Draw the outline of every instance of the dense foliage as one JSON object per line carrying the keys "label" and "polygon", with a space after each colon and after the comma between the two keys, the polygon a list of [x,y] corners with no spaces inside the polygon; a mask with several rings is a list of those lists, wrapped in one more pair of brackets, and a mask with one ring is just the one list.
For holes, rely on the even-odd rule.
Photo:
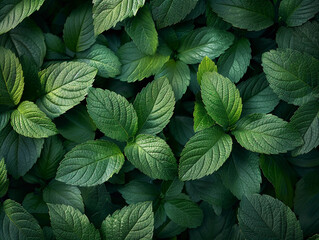
{"label": "dense foliage", "polygon": [[319,0],[51,0],[0,0],[0,240],[125,240],[174,239],[209,240],[215,239],[280,240],[319,239],[319,153],[316,148],[319,144]]}

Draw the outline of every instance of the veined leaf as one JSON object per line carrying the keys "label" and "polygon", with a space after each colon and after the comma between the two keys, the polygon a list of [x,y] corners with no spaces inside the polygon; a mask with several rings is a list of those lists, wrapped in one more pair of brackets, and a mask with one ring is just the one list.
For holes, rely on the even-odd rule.
{"label": "veined leaf", "polygon": [[199,28],[191,32],[184,37],[181,42],[180,46],[178,50],[178,58],[187,64],[193,64],[200,63],[205,56],[209,57],[211,59],[218,57],[227,50],[234,40],[234,36],[230,33],[225,31],[214,28],[208,27],[202,27],[204,28]]}
{"label": "veined leaf", "polygon": [[187,142],[194,134],[194,132],[193,128],[194,122],[192,118],[190,117],[183,116],[179,116],[175,115],[171,120],[169,124],[169,129],[172,136],[177,142],[183,146],[184,146]]}
{"label": "veined leaf", "polygon": [[22,0],[14,1],[8,0],[4,0],[0,2],[0,35],[9,31],[10,30],[14,28],[27,17],[31,15],[34,12],[39,9],[44,2],[44,0],[32,0],[34,1],[26,0]]}
{"label": "veined leaf", "polygon": [[250,31],[258,31],[266,28],[270,26],[274,23],[274,15],[275,11],[272,3],[266,0],[209,0],[210,6],[212,7],[213,11],[217,13],[219,17],[223,18],[227,22],[231,23],[235,27],[246,29]]}
{"label": "veined leaf", "polygon": [[206,57],[208,56],[204,57],[200,64],[199,63],[197,74],[197,80],[200,86],[202,78],[202,77],[205,72],[217,72],[217,67],[215,63],[208,57]]}
{"label": "veined leaf", "polygon": [[119,22],[123,20],[128,17],[135,16],[139,8],[143,6],[146,0],[117,0],[113,1],[105,0],[93,0],[93,14],[94,26],[95,34],[98,35],[103,32],[113,27]]}
{"label": "veined leaf", "polygon": [[232,147],[232,140],[230,136],[225,133],[218,125],[213,127],[196,133],[186,144],[181,154],[179,169],[179,176],[182,181],[192,180],[195,179],[199,179],[216,171],[220,168],[230,155]]}
{"label": "veined leaf", "polygon": [[133,105],[136,111],[138,119],[138,132],[146,134],[156,134],[160,132],[168,123],[173,113],[175,102],[174,93],[171,87],[167,78],[163,77],[153,81],[146,86],[136,97]]}
{"label": "veined leaf", "polygon": [[195,103],[193,115],[194,119],[194,131],[196,132],[209,128],[215,124],[215,122],[207,112],[201,98],[199,97],[197,97]]}
{"label": "veined leaf", "polygon": [[240,145],[249,150],[253,152],[263,153],[268,154],[273,154],[284,153],[297,147],[301,145],[303,142],[299,133],[291,127],[288,123],[281,119],[273,115],[269,114],[252,114],[246,116],[238,121],[235,130],[231,132],[236,138]]}
{"label": "veined leaf", "polygon": [[87,65],[83,63],[71,62],[63,62],[54,64],[43,70],[39,73],[41,84],[43,89],[43,93],[41,98],[37,100],[37,104],[41,110],[47,114],[50,118],[54,118],[59,116],[79,103],[84,99],[88,92],[88,88],[93,85],[92,84],[97,71],[96,69]]}
{"label": "veined leaf", "polygon": [[158,137],[144,134],[139,134],[136,138],[134,142],[128,143],[124,150],[126,156],[131,163],[141,171],[152,178],[157,179],[169,180],[173,179],[176,175],[177,171],[177,165],[176,160],[173,153],[167,143],[162,139]]}
{"label": "veined leaf", "polygon": [[102,239],[105,240],[123,240],[127,239],[134,240],[147,240],[152,239],[153,235],[154,223],[154,215],[152,211],[152,202],[144,202],[142,203],[132,204],[114,212],[112,216],[108,216],[103,222],[101,227]]}
{"label": "veined leaf", "polygon": [[124,162],[124,157],[121,151],[118,146],[111,142],[102,140],[96,140],[94,141],[88,141],[84,143],[78,145],[65,155],[64,159],[62,160],[58,169],[56,179],[71,185],[84,186],[93,186],[101,184],[108,180],[114,173],[118,173],[122,166]]}
{"label": "veined leaf", "polygon": [[90,88],[87,100],[87,106],[89,114],[98,128],[107,136],[111,138],[115,139],[119,141],[127,141],[130,137],[134,136],[137,131],[138,125],[138,121],[137,116],[132,104],[129,103],[125,98],[120,95],[115,93],[108,90],[104,90],[97,88]]}
{"label": "veined leaf", "polygon": [[24,101],[19,105],[17,109],[12,112],[11,117],[11,124],[13,128],[17,133],[27,137],[34,138],[45,138],[54,135],[58,133],[54,123],[37,107],[37,105],[32,102],[28,101]]}
{"label": "veined leaf", "polygon": [[7,192],[9,185],[9,180],[7,176],[6,164],[5,163],[4,158],[2,158],[0,162],[0,198],[2,198]]}
{"label": "veined leaf", "polygon": [[46,49],[46,54],[45,58],[49,60],[54,60],[59,59],[63,60],[65,59],[69,59],[69,58],[66,54],[66,48],[64,43],[61,38],[53,34],[49,33],[45,33],[44,35],[45,39]]}
{"label": "veined leaf", "polygon": [[233,126],[237,122],[241,115],[242,107],[242,100],[240,96],[239,92],[234,83],[232,83],[229,79],[224,77],[216,72],[208,72],[203,75],[201,86],[202,92],[202,98],[206,109],[209,115],[220,125],[226,128]]}

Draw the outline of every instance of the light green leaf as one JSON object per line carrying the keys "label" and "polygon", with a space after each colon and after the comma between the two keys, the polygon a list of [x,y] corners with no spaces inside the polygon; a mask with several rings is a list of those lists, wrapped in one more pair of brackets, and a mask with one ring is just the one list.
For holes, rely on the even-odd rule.
{"label": "light green leaf", "polygon": [[201,62],[198,67],[197,76],[197,80],[200,86],[202,78],[202,77],[204,73],[209,72],[217,72],[217,70],[218,70],[216,65],[209,57],[205,56]]}
{"label": "light green leaf", "polygon": [[148,55],[152,55],[155,54],[158,44],[158,36],[152,16],[150,11],[148,7],[145,6],[139,10],[136,16],[131,18],[126,21],[125,26],[125,30],[131,38],[141,52]]}
{"label": "light green leaf", "polygon": [[3,203],[3,208],[0,217],[0,225],[2,226],[0,229],[0,238],[4,240],[23,240],[27,239],[38,240],[44,240],[43,232],[36,219],[29,213],[18,203],[12,200],[8,199]]}
{"label": "light green leaf", "polygon": [[316,100],[315,102],[310,102],[302,106],[295,112],[290,121],[292,126],[299,131],[303,139],[304,143],[299,147],[292,152],[294,156],[307,153],[319,145],[319,104]]}
{"label": "light green leaf", "polygon": [[210,6],[212,7],[213,11],[217,13],[219,17],[223,18],[227,22],[231,23],[235,27],[252,31],[257,31],[270,27],[274,22],[274,16],[275,12],[274,7],[272,3],[266,0],[209,0]]}
{"label": "light green leaf", "polygon": [[127,239],[134,240],[148,240],[152,239],[153,235],[154,223],[154,215],[152,211],[152,202],[144,202],[142,203],[132,204],[114,212],[112,216],[108,216],[103,222],[101,228],[102,240],[123,240]]}
{"label": "light green leaf", "polygon": [[163,28],[177,23],[184,19],[191,11],[193,9],[194,9],[198,1],[199,0],[163,0],[152,0],[151,3],[152,12],[155,22],[156,20],[157,25],[159,28]]}
{"label": "light green leaf", "polygon": [[171,86],[167,78],[163,77],[155,80],[148,84],[136,97],[133,105],[136,111],[138,119],[138,132],[146,134],[156,134],[163,130],[163,129],[168,123],[173,113],[175,102],[174,93]]}
{"label": "light green leaf", "polygon": [[92,67],[94,67],[98,69],[98,71],[97,75],[103,77],[103,78],[107,78],[111,77],[112,78],[120,74],[121,70],[121,64],[118,57],[117,57],[113,51],[106,47],[102,45],[98,44],[94,44],[91,48],[83,52],[77,53],[76,56],[76,61],[85,63]]}
{"label": "light green leaf", "polygon": [[232,83],[229,79],[224,77],[216,72],[208,72],[203,75],[201,86],[202,92],[202,98],[206,109],[209,115],[220,125],[226,128],[230,127],[236,123],[241,116],[242,106],[242,100],[240,96],[239,92],[234,83]]}
{"label": "light green leaf", "polygon": [[194,131],[196,132],[209,128],[215,124],[215,122],[209,115],[206,110],[201,98],[199,97],[197,97],[195,103],[193,115],[194,119]]}
{"label": "light green leaf", "polygon": [[297,130],[293,129],[288,123],[274,115],[268,114],[252,114],[246,116],[238,121],[236,128],[232,133],[241,146],[253,152],[263,153],[268,154],[273,154],[284,153],[297,147],[300,146],[303,142],[301,137]]}
{"label": "light green leaf", "polygon": [[89,222],[88,218],[77,209],[70,206],[57,204],[48,204],[51,223],[52,228],[57,240],[88,240],[86,239],[95,240],[99,240],[101,239],[99,231],[95,229],[94,225]]}
{"label": "light green leaf", "polygon": [[87,65],[83,63],[71,62],[65,62],[61,63],[56,63],[41,71],[39,74],[43,90],[42,96],[36,102],[40,109],[47,114],[50,118],[54,118],[59,116],[79,103],[84,99],[88,92],[88,88],[93,85],[92,84],[97,71],[96,69]]}
{"label": "light green leaf", "polygon": [[177,165],[176,160],[173,153],[170,148],[164,140],[158,137],[144,134],[139,134],[136,138],[134,142],[128,143],[124,150],[126,156],[131,163],[141,171],[152,178],[157,179],[169,180],[173,179],[176,175],[177,171]]}
{"label": "light green leaf", "polygon": [[240,228],[244,235],[247,240],[283,239],[302,240],[303,238],[302,229],[301,231],[300,225],[295,215],[291,210],[291,209],[284,205],[282,202],[267,195],[261,195],[255,194],[247,197],[243,198],[240,204],[238,215],[239,224]]}
{"label": "light green leaf", "polygon": [[222,166],[229,156],[231,152],[232,146],[232,140],[230,136],[225,133],[220,127],[214,125],[214,127],[198,132],[188,141],[183,150],[181,154],[180,162],[179,167],[179,176],[182,181],[192,180],[199,179],[216,171]]}
{"label": "light green leaf", "polygon": [[0,2],[0,35],[7,32],[12,29],[14,28],[27,17],[31,15],[34,12],[38,10],[44,2],[44,0],[32,0],[34,1],[26,0],[20,0],[16,1],[8,0],[4,0]]}
{"label": "light green leaf", "polygon": [[0,162],[0,198],[2,198],[7,192],[9,185],[9,180],[7,176],[7,172],[6,165],[3,157]]}
{"label": "light green leaf", "polygon": [[190,83],[190,70],[188,66],[184,62],[171,59],[163,65],[163,67],[156,73],[155,78],[156,79],[162,77],[167,77],[172,88],[174,92],[176,101],[182,98],[182,97],[185,93]]}
{"label": "light green leaf", "polygon": [[25,175],[31,168],[35,163],[37,159],[40,155],[44,140],[40,139],[28,138],[20,135],[15,132],[9,124],[0,132],[0,158],[4,156],[8,172],[10,174],[15,178]]}
{"label": "light green leaf", "polygon": [[121,151],[118,146],[111,142],[102,140],[97,140],[93,141],[88,141],[84,143],[78,145],[65,155],[64,159],[62,160],[58,169],[56,179],[59,181],[64,182],[71,185],[82,186],[93,186],[101,184],[108,180],[114,173],[118,173],[124,163],[124,157]]}
{"label": "light green leaf", "polygon": [[146,0],[117,0],[113,1],[105,0],[93,0],[93,14],[94,26],[95,34],[98,35],[103,32],[115,26],[118,22],[122,21],[126,18],[133,16],[135,16],[139,8],[143,6]]}
{"label": "light green leaf", "polygon": [[217,64],[218,68],[218,72],[222,75],[230,79],[232,82],[237,83],[243,76],[246,72],[252,57],[251,52],[250,44],[249,40],[245,38],[242,38],[238,40],[223,54],[222,54],[218,60]]}
{"label": "light green leaf", "polygon": [[63,37],[65,44],[71,51],[76,52],[80,52],[85,50],[89,48],[93,45],[95,41],[93,21],[92,14],[92,8],[90,4],[85,4],[75,9],[74,9],[66,20],[63,31]]}
{"label": "light green leaf", "polygon": [[187,64],[193,64],[200,63],[205,56],[209,57],[211,59],[218,57],[227,50],[234,40],[234,36],[230,33],[225,31],[214,28],[208,27],[202,27],[204,28],[199,28],[192,31],[183,38],[180,44],[178,51],[178,58]]}
{"label": "light green leaf", "polygon": [[134,136],[137,131],[138,125],[138,121],[137,116],[132,104],[129,103],[125,98],[120,95],[115,93],[108,90],[104,90],[97,88],[90,88],[87,100],[87,106],[89,114],[98,128],[107,136],[111,138],[115,139],[119,141],[127,141],[130,137]]}
{"label": "light green leaf", "polygon": [[122,81],[133,82],[138,80],[140,81],[155,74],[160,70],[164,63],[168,61],[170,57],[170,53],[165,50],[163,50],[161,46],[159,46],[156,54],[150,56],[143,53],[139,50],[133,42],[129,42],[121,46],[118,52],[118,55],[122,64],[122,71],[121,75],[117,77]]}
{"label": "light green leaf", "polygon": [[270,86],[280,99],[296,105],[302,105],[319,97],[318,89],[319,83],[319,60],[316,59],[305,53],[303,53],[290,49],[280,49],[276,50],[272,50],[262,55],[262,65]]}
{"label": "light green leaf", "polygon": [[314,17],[319,10],[319,1],[317,0],[283,0],[280,2],[279,11],[279,18],[286,22],[287,25],[292,27],[295,26],[299,26],[301,25],[310,19]]}
{"label": "light green leaf", "polygon": [[20,101],[23,92],[24,86],[24,81],[22,68],[19,62],[18,58],[16,58],[14,53],[7,49],[0,47],[0,107],[3,103],[5,105],[12,106],[17,105]]}
{"label": "light green leaf", "polygon": [[34,138],[45,138],[57,134],[58,132],[55,125],[37,106],[37,105],[32,102],[28,101],[24,101],[19,105],[17,109],[12,112],[11,117],[11,124],[13,128],[17,133],[27,137]]}

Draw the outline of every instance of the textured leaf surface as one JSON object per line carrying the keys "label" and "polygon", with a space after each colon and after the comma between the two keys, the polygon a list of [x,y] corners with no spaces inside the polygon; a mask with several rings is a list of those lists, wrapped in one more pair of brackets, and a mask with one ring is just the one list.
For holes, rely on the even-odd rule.
{"label": "textured leaf surface", "polygon": [[171,87],[167,78],[163,77],[153,81],[146,86],[136,97],[133,106],[136,111],[138,119],[138,132],[146,134],[156,134],[160,132],[168,123],[173,113],[175,102],[174,93]]}
{"label": "textured leaf surface", "polygon": [[177,165],[176,160],[173,153],[170,148],[164,140],[158,137],[153,136],[151,135],[141,134],[136,137],[135,142],[128,143],[125,149],[125,154],[129,161],[136,167],[145,174],[152,178],[157,179],[170,180],[174,178],[177,172]]}
{"label": "textured leaf surface", "polygon": [[260,195],[256,194],[245,198],[241,201],[238,216],[239,224],[240,228],[244,235],[247,240],[251,240],[278,239],[290,239],[299,240],[303,239],[303,237],[299,222],[297,221],[296,217],[292,211],[280,201],[271,197],[267,195]]}
{"label": "textured leaf surface", "polygon": [[289,103],[300,105],[315,99],[319,94],[316,89],[319,85],[319,60],[316,59],[307,54],[299,52],[295,50],[288,49],[280,50],[272,50],[269,52],[263,54],[262,59],[262,65],[267,78],[270,84],[270,86],[279,97],[281,99]]}
{"label": "textured leaf surface", "polygon": [[211,73],[209,72],[203,75],[201,87],[202,91],[202,98],[206,109],[209,115],[220,125],[226,128],[232,126],[237,122],[240,117],[242,109],[242,100],[238,91],[234,83],[232,83],[229,79],[224,77],[216,72]]}
{"label": "textured leaf surface", "polygon": [[32,102],[28,101],[24,101],[19,105],[17,109],[12,112],[11,117],[11,124],[13,128],[17,133],[27,137],[34,138],[45,138],[54,135],[58,133],[54,123],[37,107],[37,105]]}
{"label": "textured leaf surface", "polygon": [[4,128],[5,128],[8,123],[10,119],[11,114],[8,110],[8,112],[4,112],[0,113],[0,131]]}
{"label": "textured leaf surface", "polygon": [[210,6],[212,7],[213,11],[217,13],[219,17],[223,18],[227,22],[238,28],[246,29],[250,31],[256,31],[261,30],[270,26],[274,23],[274,7],[270,1],[264,0],[209,0]]}
{"label": "textured leaf surface", "polygon": [[98,128],[107,136],[111,138],[115,139],[119,141],[126,141],[137,132],[138,125],[138,121],[137,116],[132,104],[131,104],[122,96],[108,90],[104,90],[97,88],[90,88],[87,100],[87,105],[88,111],[91,117]]}
{"label": "textured leaf surface", "polygon": [[118,173],[122,166],[124,162],[124,157],[119,148],[115,144],[108,141],[98,140],[94,141],[88,141],[84,143],[78,145],[65,155],[64,159],[62,160],[58,169],[56,179],[60,181],[64,182],[68,184],[80,186],[92,186],[101,184],[108,180],[114,173]]}
{"label": "textured leaf surface", "polygon": [[188,141],[183,150],[181,154],[179,169],[179,178],[183,181],[198,179],[207,175],[211,174],[220,168],[230,155],[232,147],[232,140],[230,136],[225,133],[220,127],[216,126],[197,133]]}
{"label": "textured leaf surface", "polygon": [[142,203],[132,204],[114,212],[112,216],[108,216],[102,224],[101,228],[102,238],[104,240],[112,239],[113,240],[123,240],[127,239],[134,240],[147,240],[152,239],[153,235],[154,223],[154,215],[152,211],[152,206],[151,202],[144,202]]}
{"label": "textured leaf surface", "polygon": [[299,133],[291,127],[288,123],[281,119],[276,116],[269,114],[253,114],[245,117],[239,120],[237,124],[236,129],[232,133],[236,138],[240,145],[249,150],[255,152],[269,154],[273,154],[284,153],[295,148],[295,147],[300,146],[303,142]]}
{"label": "textured leaf surface", "polygon": [[194,120],[194,131],[197,132],[203,130],[212,126],[216,123],[215,122],[210,116],[207,112],[203,103],[201,99],[199,98],[197,98],[195,102],[194,110],[193,114]]}
{"label": "textured leaf surface", "polygon": [[5,162],[3,157],[0,162],[0,197],[2,198],[7,192],[9,185],[9,180],[7,176],[7,172]]}
{"label": "textured leaf surface", "polygon": [[209,58],[207,56],[205,57],[204,57],[200,64],[199,63],[197,74],[197,80],[200,86],[202,78],[202,77],[205,72],[217,72],[217,67],[215,63]]}
{"label": "textured leaf surface", "polygon": [[57,204],[48,204],[51,223],[52,228],[57,240],[84,240],[88,239],[93,240],[99,240],[101,239],[99,231],[95,229],[94,225],[89,222],[88,218],[77,209],[70,206]]}
{"label": "textured leaf surface", "polygon": [[221,30],[215,28],[207,27],[202,27],[204,28],[199,28],[193,31],[186,35],[181,42],[180,46],[178,50],[178,58],[187,64],[193,64],[200,63],[205,56],[210,57],[208,58],[213,59],[221,55],[233,43],[234,37],[231,33]]}
{"label": "textured leaf surface", "polygon": [[95,34],[98,35],[103,32],[115,26],[119,22],[123,20],[128,17],[135,16],[139,8],[143,6],[146,0],[117,0],[113,1],[105,0],[93,0],[93,12],[94,26]]}
{"label": "textured leaf surface", "polygon": [[50,118],[54,118],[59,116],[65,112],[81,102],[85,97],[87,95],[88,89],[92,84],[97,71],[96,69],[87,65],[83,63],[71,62],[63,62],[54,64],[43,70],[39,74],[40,78],[42,87],[42,95],[36,102],[40,109],[47,114]]}

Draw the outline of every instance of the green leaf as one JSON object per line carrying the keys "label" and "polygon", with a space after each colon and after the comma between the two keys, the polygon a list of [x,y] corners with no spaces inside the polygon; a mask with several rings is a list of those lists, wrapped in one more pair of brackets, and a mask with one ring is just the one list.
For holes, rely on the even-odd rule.
{"label": "green leaf", "polygon": [[63,31],[63,37],[65,44],[71,51],[76,52],[80,52],[86,50],[92,46],[95,41],[93,21],[92,14],[92,8],[90,4],[85,4],[75,9],[74,9],[66,20]]}
{"label": "green leaf", "polygon": [[65,155],[64,159],[62,160],[58,169],[56,179],[71,185],[84,186],[92,186],[101,184],[108,180],[114,173],[118,173],[122,166],[124,162],[124,157],[121,151],[118,146],[111,142],[102,140],[96,140],[94,141],[88,141],[84,143],[78,145]]}
{"label": "green leaf", "polygon": [[7,172],[6,165],[3,157],[0,162],[0,198],[4,197],[6,195],[9,185],[9,180],[7,176]]}
{"label": "green leaf", "polygon": [[71,206],[79,210],[83,213],[84,211],[84,207],[83,200],[81,194],[81,192],[78,187],[67,185],[63,183],[53,180],[43,189],[43,199],[46,203],[57,204],[62,204]]}
{"label": "green leaf", "polygon": [[95,34],[98,35],[103,32],[115,26],[119,22],[123,20],[128,17],[135,16],[139,8],[143,6],[146,0],[116,0],[111,2],[108,0],[93,0],[93,14],[94,26]]}
{"label": "green leaf", "polygon": [[166,221],[165,223],[161,225],[157,231],[156,237],[157,236],[159,238],[173,238],[179,235],[187,229],[186,227],[183,227],[179,225],[172,221]]}
{"label": "green leaf", "polygon": [[230,157],[219,171],[219,173],[224,184],[238,199],[242,199],[243,195],[249,195],[255,193],[259,193],[260,189],[260,185],[262,181],[261,174],[259,167],[258,159],[258,155],[245,150],[241,148],[234,148]]}
{"label": "green leaf", "polygon": [[17,133],[27,137],[34,138],[45,138],[57,134],[58,132],[55,125],[37,106],[37,105],[32,102],[28,101],[24,101],[19,105],[17,109],[12,112],[11,117],[11,124],[13,128]]}
{"label": "green leaf", "polygon": [[99,231],[95,229],[94,225],[89,222],[88,218],[77,209],[70,206],[63,205],[57,204],[48,204],[51,223],[52,228],[57,240],[88,240],[86,239],[95,240],[99,240],[101,239]]}
{"label": "green leaf", "polygon": [[283,0],[280,2],[279,11],[279,18],[286,22],[287,25],[292,27],[295,26],[299,26],[315,16],[316,12],[317,14],[319,10],[319,1],[317,0]]}
{"label": "green leaf", "polygon": [[45,33],[44,35],[45,39],[46,49],[46,54],[45,58],[49,60],[54,60],[59,59],[63,60],[64,59],[69,59],[69,58],[66,54],[66,48],[64,43],[62,40],[62,39],[55,35],[50,33]]}
{"label": "green leaf", "polygon": [[24,0],[14,1],[8,0],[4,0],[0,2],[0,35],[7,32],[12,29],[14,28],[27,17],[31,15],[34,12],[38,10],[44,2],[44,0],[35,0],[30,2],[29,0]]}
{"label": "green leaf", "polygon": [[141,171],[152,178],[157,179],[169,180],[173,179],[177,172],[177,165],[176,160],[173,153],[170,148],[164,140],[158,137],[144,134],[139,134],[136,138],[134,142],[128,143],[124,150],[126,156],[131,163]]}
{"label": "green leaf", "polygon": [[152,55],[155,54],[158,44],[158,36],[152,16],[150,11],[148,7],[145,6],[139,10],[136,16],[127,20],[125,24],[125,30],[131,38],[141,52],[148,55]]}
{"label": "green leaf", "polygon": [[195,103],[193,115],[194,119],[194,131],[197,132],[198,132],[207,128],[209,128],[215,124],[215,122],[209,115],[206,110],[201,98],[199,97],[197,97]]}
{"label": "green leaf", "polygon": [[76,54],[76,61],[85,63],[92,67],[94,67],[99,70],[98,71],[97,75],[103,77],[103,78],[107,78],[111,77],[112,78],[120,74],[121,72],[121,64],[118,57],[117,57],[113,51],[106,47],[102,45],[98,44],[94,44],[92,47],[85,51]]}
{"label": "green leaf", "polygon": [[156,22],[158,27],[163,28],[177,23],[184,19],[195,7],[198,1],[199,0],[163,0],[165,1],[159,0],[153,0],[152,2],[151,0],[151,5],[153,17]]}
{"label": "green leaf", "polygon": [[210,6],[212,7],[213,11],[217,13],[219,17],[223,18],[227,22],[231,23],[235,27],[252,31],[257,31],[270,27],[274,22],[274,15],[275,11],[272,3],[266,0],[209,0]]}
{"label": "green leaf", "polygon": [[118,52],[118,55],[122,64],[122,73],[118,77],[121,81],[134,82],[138,80],[140,81],[151,76],[155,74],[160,70],[164,63],[168,61],[170,57],[168,52],[163,50],[160,45],[156,54],[150,56],[143,53],[139,50],[133,42],[129,42],[121,46]]}
{"label": "green leaf", "polygon": [[167,78],[163,77],[155,80],[148,84],[141,92],[137,94],[133,106],[136,111],[138,119],[138,132],[145,134],[156,134],[162,131],[163,129],[168,123],[170,119],[173,114],[175,102],[174,93],[171,86]]}
{"label": "green leaf", "polygon": [[319,83],[319,60],[316,59],[305,53],[303,53],[290,49],[280,49],[276,50],[272,50],[262,55],[262,65],[270,86],[280,99],[295,105],[302,105],[319,97],[318,89]]}
{"label": "green leaf", "polygon": [[250,43],[248,39],[244,38],[241,38],[235,42],[224,54],[222,54],[218,60],[217,64],[218,68],[218,72],[222,75],[230,79],[232,82],[237,83],[243,76],[246,72],[252,57],[251,52]]}
{"label": "green leaf", "polygon": [[36,102],[40,109],[47,114],[50,118],[54,118],[59,116],[79,103],[84,99],[88,92],[89,87],[92,86],[97,70],[83,63],[71,62],[65,62],[61,63],[56,63],[41,71],[39,74],[43,91],[42,95]]}
{"label": "green leaf", "polygon": [[9,111],[8,112],[4,112],[0,113],[0,131],[4,128],[5,128],[8,123],[10,119],[10,115],[11,115]]}
{"label": "green leaf", "polygon": [[193,119],[190,117],[183,116],[179,116],[175,115],[171,120],[169,124],[169,129],[170,133],[175,140],[180,144],[183,146],[187,143],[187,142],[194,134],[193,126],[194,124]]}
{"label": "green leaf", "polygon": [[23,208],[29,213],[33,214],[39,218],[37,219],[41,219],[40,215],[47,215],[48,213],[48,208],[45,202],[43,201],[42,196],[41,194],[37,194],[32,192],[33,193],[28,193],[24,198],[22,204]]}
{"label": "green leaf", "polygon": [[217,123],[225,128],[230,127],[236,123],[240,117],[242,109],[242,100],[240,96],[239,92],[234,83],[232,83],[229,79],[224,77],[216,72],[208,72],[203,75],[201,87],[202,91],[202,98],[208,113],[212,118]]}
{"label": "green leaf", "polygon": [[199,28],[191,32],[184,37],[181,42],[178,51],[178,58],[187,64],[193,64],[200,63],[205,56],[209,57],[211,59],[218,57],[228,49],[234,40],[234,36],[230,33],[225,31],[214,28],[208,27],[202,27],[204,28]]}
{"label": "green leaf", "polygon": [[282,27],[277,31],[276,38],[277,43],[279,48],[290,48],[302,52],[309,54],[318,59],[319,59],[319,43],[317,40],[319,37],[319,23],[315,21],[311,22],[307,22],[299,27],[292,28]]}
{"label": "green leaf", "polygon": [[197,76],[197,80],[200,86],[202,78],[202,77],[204,73],[209,72],[217,72],[217,70],[218,70],[216,65],[209,57],[205,56],[201,62],[198,67]]}
{"label": "green leaf", "polygon": [[38,68],[42,65],[44,57],[46,53],[46,47],[42,30],[32,21],[27,19],[20,24],[9,32],[5,34],[0,36],[0,45],[14,52],[17,56],[22,57],[22,56],[35,63]]}
{"label": "green leaf", "polygon": [[44,140],[40,139],[28,138],[20,135],[15,132],[9,124],[0,133],[0,158],[4,156],[8,172],[10,174],[15,178],[25,175],[31,168],[35,163],[37,159],[40,155]]}
{"label": "green leaf", "polygon": [[180,181],[177,176],[176,178],[175,176],[174,180],[168,181],[163,181],[161,187],[161,191],[165,196],[165,198],[170,198],[174,197],[178,195],[182,192],[184,186],[184,182]]}
{"label": "green leaf", "polygon": [[228,30],[232,26],[230,23],[226,22],[215,13],[209,5],[209,3],[207,3],[206,6],[206,10],[205,14],[206,18],[206,22],[207,26],[212,27],[223,30]]}
{"label": "green leaf", "polygon": [[239,144],[243,147],[253,152],[263,153],[268,154],[273,154],[284,153],[297,147],[301,145],[303,142],[299,133],[288,124],[288,123],[274,115],[268,114],[252,114],[246,116],[238,121],[236,128],[232,133],[235,137]]}
{"label": "green leaf", "polygon": [[152,211],[152,206],[151,202],[144,202],[142,203],[132,204],[114,212],[112,216],[108,216],[103,222],[101,228],[102,240],[122,240],[126,239],[135,240],[147,240],[152,239],[153,235],[154,221],[154,215]]}
{"label": "green leaf", "polygon": [[298,108],[298,109],[294,114],[291,119],[291,125],[300,132],[304,143],[299,147],[292,152],[294,156],[307,153],[319,145],[319,104],[316,100],[315,102],[310,102]]}
{"label": "green leaf", "polygon": [[164,208],[167,215],[171,220],[181,226],[191,228],[195,228],[201,225],[203,218],[203,213],[202,211],[197,204],[183,197],[176,197],[172,199],[170,199],[165,201]]}
{"label": "green leaf", "polygon": [[11,106],[17,105],[20,101],[23,92],[24,86],[24,81],[22,68],[19,61],[11,51],[0,46],[0,108],[2,104],[6,105]]}
{"label": "green leaf", "polygon": [[254,113],[268,113],[274,110],[274,108],[278,105],[279,101],[277,96],[270,87],[268,82],[264,74],[260,74],[250,78],[245,81],[239,83],[237,87],[240,93],[243,103],[242,116]]}
{"label": "green leaf", "polygon": [[171,59],[163,65],[161,69],[156,73],[155,78],[156,79],[163,77],[167,77],[172,88],[174,92],[176,101],[182,98],[182,97],[185,93],[190,83],[190,70],[188,66],[188,65],[181,61],[176,61],[172,59]]}
{"label": "green leaf", "polygon": [[276,193],[276,197],[287,205],[287,206],[292,207],[293,205],[294,192],[295,184],[297,180],[296,175],[293,168],[289,164],[287,160],[280,156],[276,156],[262,155],[260,158],[260,166],[262,170],[263,174],[274,187]]}
{"label": "green leaf", "polygon": [[247,240],[281,239],[285,239],[302,240],[303,236],[301,228],[299,223],[291,209],[284,205],[282,202],[267,195],[261,195],[255,194],[247,197],[243,198],[240,204],[238,215],[239,224],[240,228],[244,235]]}
{"label": "green leaf", "polygon": [[111,138],[115,139],[119,141],[127,141],[130,137],[134,136],[137,131],[138,125],[138,121],[137,116],[132,104],[129,103],[125,98],[120,95],[115,93],[108,90],[104,90],[97,88],[90,88],[87,100],[87,106],[89,114],[98,128],[107,136]]}
{"label": "green leaf", "polygon": [[211,174],[216,171],[222,166],[229,156],[231,152],[232,146],[232,140],[230,136],[225,133],[220,127],[216,126],[211,128],[198,132],[188,141],[183,150],[181,154],[179,169],[179,176],[182,181],[197,179],[201,178],[207,175]]}

